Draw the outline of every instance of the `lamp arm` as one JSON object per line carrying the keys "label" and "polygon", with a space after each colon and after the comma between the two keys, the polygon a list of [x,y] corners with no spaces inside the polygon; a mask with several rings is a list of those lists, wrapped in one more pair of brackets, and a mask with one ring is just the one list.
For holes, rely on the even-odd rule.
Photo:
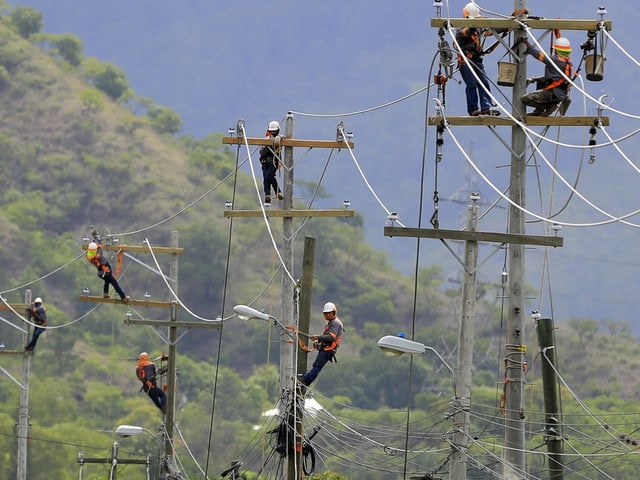
{"label": "lamp arm", "polygon": [[425,349],[429,350],[435,354],[443,364],[451,373],[454,378],[455,378],[455,373],[453,369],[444,359],[439,352],[432,347],[425,345]]}
{"label": "lamp arm", "polygon": [[275,317],[269,314],[269,318],[273,321],[273,324],[279,326],[282,331],[288,335],[291,339],[296,340],[296,336]]}

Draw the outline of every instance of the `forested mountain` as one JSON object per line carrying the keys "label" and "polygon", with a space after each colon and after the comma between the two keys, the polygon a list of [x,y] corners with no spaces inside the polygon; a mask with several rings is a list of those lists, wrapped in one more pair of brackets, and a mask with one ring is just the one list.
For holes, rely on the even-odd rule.
{"label": "forested mountain", "polygon": [[[289,0],[231,2],[200,0],[176,3],[170,0],[115,0],[105,3],[76,0],[16,0],[10,4],[30,6],[43,12],[43,32],[81,37],[85,53],[120,66],[136,92],[176,111],[183,120],[183,133],[200,138],[233,126],[243,118],[251,135],[262,135],[269,120],[295,112],[297,138],[333,138],[338,120],[354,133],[356,164],[344,152],[331,161],[312,151],[295,171],[298,179],[330,185],[327,198],[317,200],[316,207],[334,207],[347,198],[362,215],[366,242],[388,253],[392,263],[409,276],[415,268],[415,255],[407,255],[405,241],[383,237],[381,227],[387,215],[380,204],[397,213],[404,225],[417,227],[421,213],[423,228],[435,212],[433,197],[437,190],[440,228],[462,229],[465,204],[471,190],[481,194],[482,231],[505,231],[507,202],[498,200],[508,183],[509,150],[494,135],[509,143],[509,128],[490,129],[469,127],[446,130],[441,164],[435,165],[435,127],[424,128],[425,113],[433,116],[440,93],[434,88],[418,93],[438,69],[438,30],[429,23],[437,15],[436,2],[405,0],[401,6],[384,0],[327,1],[312,3]],[[531,212],[566,223],[558,234],[565,239],[563,249],[527,249],[527,283],[535,287],[527,309],[537,309],[562,323],[574,318],[632,322],[633,333],[640,336],[640,325],[633,321],[638,307],[635,290],[640,278],[638,228],[611,220],[596,207],[616,217],[638,210],[635,187],[637,172],[613,146],[589,150],[589,127],[536,129],[545,139],[539,144],[551,164],[547,166],[537,154],[530,159],[526,202]],[[587,38],[585,31],[563,31],[573,46],[572,62],[580,72],[568,116],[597,114],[596,99],[605,94],[605,102],[623,114],[604,108],[603,113],[612,121],[593,138],[599,145],[607,143],[607,134],[622,140],[618,146],[632,163],[640,151],[635,131],[640,102],[628,73],[636,71],[639,54],[634,34],[635,27],[624,5],[591,0],[527,1],[530,14],[547,19],[600,19],[598,8],[605,5],[612,28],[608,37],[598,42],[606,54],[604,77],[599,83],[586,80],[581,45]],[[420,265],[438,264],[452,281],[446,287],[455,288],[460,265],[440,242],[429,242],[421,251]],[[497,63],[511,60],[502,45],[484,59],[503,118],[509,112],[513,89],[497,85]],[[445,87],[447,116],[462,114],[464,109],[464,84],[456,73]],[[499,282],[503,265],[502,255],[493,255],[478,271],[480,282]],[[488,17],[510,15],[515,2],[478,2]],[[542,235],[549,223],[527,215],[527,233]],[[441,17],[458,17],[465,2],[445,1]],[[529,57],[527,76],[541,76],[544,65]],[[544,48],[550,46],[549,32],[537,31]],[[464,148],[480,173],[461,155]],[[559,175],[585,198],[570,191]],[[483,258],[492,248],[483,247]]]}
{"label": "forested mountain", "polygon": [[[0,196],[0,293],[10,303],[21,303],[26,288],[45,299],[52,327],[41,338],[32,361],[30,383],[29,479],[77,479],[79,450],[87,456],[107,456],[115,425],[134,424],[155,431],[161,417],[139,388],[132,360],[143,350],[156,355],[164,351],[163,339],[150,327],[125,326],[124,313],[162,319],[166,311],[142,312],[119,305],[93,306],[78,300],[85,287],[99,294],[101,284],[80,246],[91,225],[118,238],[121,243],[167,246],[171,230],[180,233],[179,297],[195,315],[209,319],[225,317],[223,330],[188,331],[178,341],[178,421],[182,435],[177,449],[191,478],[202,475],[183,447],[187,446],[211,479],[255,440],[254,425],[262,423],[261,413],[277,402],[277,335],[265,323],[242,323],[230,315],[235,303],[251,303],[279,316],[281,275],[270,238],[261,220],[228,220],[223,217],[226,200],[233,199],[233,208],[257,208],[253,180],[234,166],[244,159],[222,144],[219,133],[200,139],[176,135],[180,116],[129,90],[124,73],[115,65],[82,55],[81,42],[75,36],[42,34],[31,10],[21,16],[5,16],[0,24],[0,164],[2,168]],[[300,276],[301,240],[307,235],[318,239],[313,294],[313,331],[323,327],[317,313],[326,299],[336,301],[347,331],[337,364],[328,365],[314,387],[317,397],[343,415],[365,424],[379,422],[390,429],[387,412],[447,407],[451,379],[436,359],[417,359],[411,371],[412,389],[408,397],[408,362],[389,363],[374,345],[380,336],[404,331],[437,348],[449,364],[455,364],[460,293],[441,289],[444,275],[437,267],[420,269],[416,282],[393,267],[387,256],[366,243],[360,214],[351,220],[319,219],[302,223],[295,242],[296,276]],[[640,401],[635,373],[640,354],[627,324],[575,320],[558,331],[558,356],[568,411],[580,412],[579,398],[592,409],[592,418],[608,418],[616,432],[635,433]],[[479,293],[475,368],[476,400],[497,412],[502,381],[503,305],[494,301],[500,285],[485,285]],[[166,300],[172,298],[157,270],[168,272],[167,260],[140,255],[125,258],[119,282],[132,297]],[[0,478],[15,478],[15,422],[21,389],[7,377],[1,377],[0,444],[4,453]],[[328,455],[320,470],[333,470],[353,479],[397,478],[398,470],[372,472]],[[528,412],[542,411],[533,321],[526,332],[530,350]],[[17,317],[3,313],[0,334],[5,350],[22,350],[24,336],[12,325],[23,326]],[[618,480],[637,478],[637,461],[603,464]],[[21,377],[22,356],[0,355],[4,374]],[[149,449],[148,437],[120,441],[127,455],[139,455]],[[532,414],[530,442],[540,444],[540,418]],[[415,427],[418,432],[435,423],[448,431],[449,423],[426,417]],[[482,437],[490,423],[477,419],[474,427]],[[144,478],[144,473],[127,466],[126,478]],[[105,478],[104,468],[87,469],[94,478]],[[604,427],[591,435],[612,442]],[[278,241],[281,223],[275,218],[270,224]],[[317,445],[331,444],[332,436],[320,434]],[[312,191],[315,185],[299,185],[301,192]]]}

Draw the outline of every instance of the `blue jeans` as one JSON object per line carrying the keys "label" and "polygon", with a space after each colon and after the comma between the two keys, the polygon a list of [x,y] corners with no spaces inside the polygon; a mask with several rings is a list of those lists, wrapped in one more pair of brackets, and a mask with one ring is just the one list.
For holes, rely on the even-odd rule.
{"label": "blue jeans", "polygon": [[[466,96],[467,110],[470,115],[477,110],[490,110],[491,106],[491,99],[488,93],[490,86],[488,78],[485,71],[483,62],[474,62],[470,60],[471,63],[475,65],[474,69],[483,84],[481,85],[477,80],[467,63],[463,63],[460,68],[460,72],[466,86],[465,90]],[[480,102],[480,106],[478,109],[478,99]],[[486,87],[487,91],[481,86],[483,85]]]}
{"label": "blue jeans", "polygon": [[302,377],[302,382],[306,385],[310,385],[316,378],[324,366],[331,360],[335,353],[334,351],[319,351],[317,356],[313,364],[311,369]]}

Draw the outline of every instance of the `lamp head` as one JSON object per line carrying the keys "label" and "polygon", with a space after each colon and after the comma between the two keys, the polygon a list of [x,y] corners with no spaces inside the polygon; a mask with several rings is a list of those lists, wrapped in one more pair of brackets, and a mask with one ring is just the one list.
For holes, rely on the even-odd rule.
{"label": "lamp head", "polygon": [[386,356],[398,356],[404,353],[413,354],[425,354],[425,345],[399,336],[387,335],[378,340],[377,345],[383,352]]}
{"label": "lamp head", "polygon": [[142,427],[130,425],[121,425],[116,428],[115,433],[121,436],[126,437],[141,434],[144,430]]}
{"label": "lamp head", "polygon": [[233,307],[233,310],[236,314],[241,320],[248,320],[254,318],[266,321],[269,321],[269,315],[265,313],[248,306],[244,305],[237,305]]}

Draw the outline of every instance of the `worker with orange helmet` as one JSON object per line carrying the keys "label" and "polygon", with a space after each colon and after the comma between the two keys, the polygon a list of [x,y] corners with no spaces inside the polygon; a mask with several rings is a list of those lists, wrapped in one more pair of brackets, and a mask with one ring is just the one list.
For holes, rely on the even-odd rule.
{"label": "worker with orange helmet", "polygon": [[126,295],[119,285],[112,272],[111,266],[103,254],[103,245],[94,241],[88,244],[86,255],[86,259],[97,268],[99,277],[103,279],[104,283],[103,292],[103,298],[110,298],[109,289],[109,285],[112,285],[120,297],[122,301],[127,302],[129,301],[130,297]]}
{"label": "worker with orange helmet", "polygon": [[534,111],[526,115],[533,116],[548,116],[555,111],[562,102],[561,113],[565,112],[570,101],[569,97],[570,83],[567,79],[571,79],[573,74],[570,57],[572,50],[570,42],[567,38],[561,36],[556,32],[557,36],[553,44],[553,53],[550,55],[531,45],[525,37],[523,41],[527,47],[526,53],[532,56],[545,64],[544,76],[533,80],[538,84],[535,91],[524,94],[521,99],[525,105],[535,107]]}
{"label": "worker with orange helmet", "polygon": [[337,315],[337,306],[332,302],[326,302],[323,308],[323,313],[324,317],[327,322],[324,328],[322,335],[311,335],[314,347],[319,351],[310,371],[299,377],[299,382],[306,386],[310,385],[317,377],[320,372],[327,363],[331,361],[336,361],[335,357],[336,351],[342,341],[344,332],[344,328],[343,324]]}
{"label": "worker with orange helmet", "polygon": [[[148,352],[141,352],[139,355],[136,368],[136,376],[142,383],[141,391],[144,391],[163,414],[166,414],[166,396],[163,390],[157,386],[157,372],[155,363],[150,358]],[[169,358],[165,355],[162,355],[162,360]]]}

